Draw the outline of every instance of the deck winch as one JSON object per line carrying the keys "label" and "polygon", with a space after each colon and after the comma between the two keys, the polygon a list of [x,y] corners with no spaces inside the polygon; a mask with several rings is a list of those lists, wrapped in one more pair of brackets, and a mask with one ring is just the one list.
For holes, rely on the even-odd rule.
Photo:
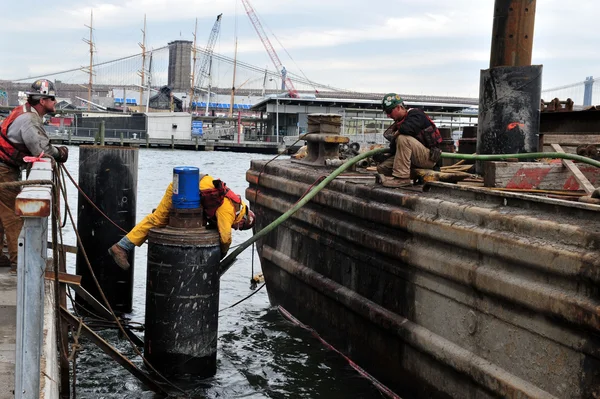
{"label": "deck winch", "polygon": [[213,376],[216,372],[219,291],[220,285],[218,269],[221,255],[218,230],[206,229],[200,205],[199,180],[199,169],[192,167],[175,167],[173,179],[173,203],[168,226],[150,230],[148,237],[145,351],[145,356],[158,371],[167,375],[192,375],[202,378]]}

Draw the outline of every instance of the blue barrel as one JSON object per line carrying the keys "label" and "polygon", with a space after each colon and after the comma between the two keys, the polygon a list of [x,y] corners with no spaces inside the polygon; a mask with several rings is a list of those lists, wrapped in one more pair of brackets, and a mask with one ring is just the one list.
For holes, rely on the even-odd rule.
{"label": "blue barrel", "polygon": [[173,168],[173,174],[172,207],[175,209],[191,209],[200,207],[199,176],[199,170],[197,167],[183,166]]}

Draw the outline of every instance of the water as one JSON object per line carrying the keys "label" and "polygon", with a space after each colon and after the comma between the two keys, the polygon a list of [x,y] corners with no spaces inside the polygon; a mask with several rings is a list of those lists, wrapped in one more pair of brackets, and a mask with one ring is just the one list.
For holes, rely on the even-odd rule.
{"label": "water", "polygon": [[[207,380],[189,382],[185,386],[191,397],[228,398],[378,398],[383,397],[369,382],[358,375],[341,356],[327,349],[308,332],[286,320],[278,311],[270,306],[265,288],[255,295],[233,308],[221,312],[219,320],[218,362],[216,376]],[[242,153],[141,149],[139,155],[137,214],[138,222],[157,206],[172,178],[172,167],[177,166],[198,166],[201,173],[207,173],[226,182],[232,190],[243,196],[247,185],[245,175],[252,159],[264,159],[272,156]],[[81,336],[82,351],[77,356],[77,380],[76,395],[78,399],[123,398],[158,398],[153,392],[147,390],[141,383],[88,340]],[[248,249],[238,257],[237,262],[221,279],[220,309],[230,306],[253,292],[249,287],[250,277],[261,270],[257,254]],[[127,317],[136,322],[144,323],[147,245],[136,249],[133,312]],[[115,331],[105,330],[99,333],[142,369],[142,362],[125,340],[119,340]],[[78,147],[70,147],[70,160],[66,165],[76,180],[78,170]],[[233,231],[233,247],[252,237],[250,231]],[[69,204],[75,214],[78,192],[70,185],[68,192]],[[74,245],[75,239],[72,226],[68,224],[65,231],[65,242]],[[75,256],[69,254],[68,267],[70,273],[75,273]]]}

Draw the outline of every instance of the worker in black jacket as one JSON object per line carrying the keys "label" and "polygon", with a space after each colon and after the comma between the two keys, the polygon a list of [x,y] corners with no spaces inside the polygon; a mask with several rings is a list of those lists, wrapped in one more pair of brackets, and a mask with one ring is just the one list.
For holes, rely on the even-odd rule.
{"label": "worker in black jacket", "polygon": [[421,109],[406,109],[402,99],[398,94],[390,93],[382,99],[382,107],[387,116],[393,119],[394,123],[384,132],[384,136],[390,141],[390,146],[393,156],[380,163],[377,169],[381,176],[383,186],[395,188],[403,187],[412,185],[410,174],[411,167],[432,169],[439,159],[441,152],[438,147],[442,140],[440,132],[428,116]]}

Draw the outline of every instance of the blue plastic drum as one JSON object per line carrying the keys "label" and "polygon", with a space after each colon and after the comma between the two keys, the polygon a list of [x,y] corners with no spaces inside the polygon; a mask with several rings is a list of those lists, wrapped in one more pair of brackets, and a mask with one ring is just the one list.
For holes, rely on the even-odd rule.
{"label": "blue plastic drum", "polygon": [[183,166],[173,168],[173,179],[172,202],[173,209],[192,209],[200,207],[199,174],[199,170],[197,167]]}

